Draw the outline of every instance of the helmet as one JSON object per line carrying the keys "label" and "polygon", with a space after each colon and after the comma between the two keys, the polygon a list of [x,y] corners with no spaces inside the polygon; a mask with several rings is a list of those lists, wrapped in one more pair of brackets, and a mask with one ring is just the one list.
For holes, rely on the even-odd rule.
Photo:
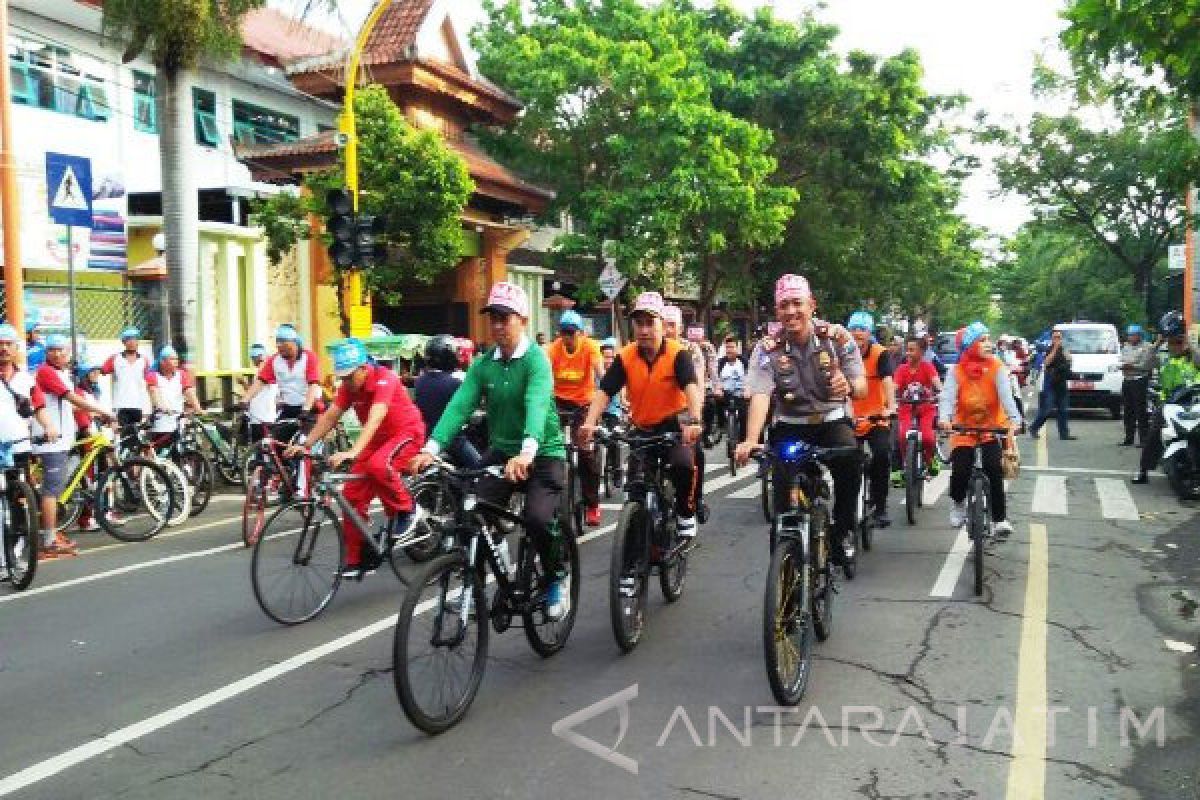
{"label": "helmet", "polygon": [[368,363],[368,354],[364,343],[356,338],[346,338],[331,343],[327,347],[332,359],[335,375],[339,378],[345,377],[358,368]]}
{"label": "helmet", "polygon": [[874,328],[874,320],[871,314],[865,311],[856,311],[848,319],[846,326],[847,330],[861,330],[869,332],[873,332]]}
{"label": "helmet", "polygon": [[1185,335],[1186,331],[1186,324],[1181,311],[1173,310],[1164,314],[1161,318],[1158,325],[1159,330],[1162,335],[1168,337],[1173,337]]}
{"label": "helmet", "polygon": [[139,339],[141,334],[140,330],[136,327],[132,326],[122,330],[119,336],[120,341],[124,342],[129,339]]}
{"label": "helmet", "polygon": [[1126,329],[1126,335],[1131,336],[1135,335],[1144,336],[1144,332],[1141,326],[1137,324],[1129,324]]}
{"label": "helmet", "polygon": [[299,346],[303,344],[301,336],[294,326],[290,324],[285,323],[278,326],[275,332],[275,338],[276,342],[293,342]]}
{"label": "helmet", "polygon": [[563,331],[571,330],[580,331],[584,329],[583,319],[578,312],[571,310],[567,310],[561,316],[559,322],[559,329]]}
{"label": "helmet", "polygon": [[456,338],[445,333],[430,338],[426,344],[424,352],[424,357],[428,366],[432,368],[444,371],[454,371],[458,365],[458,346]]}

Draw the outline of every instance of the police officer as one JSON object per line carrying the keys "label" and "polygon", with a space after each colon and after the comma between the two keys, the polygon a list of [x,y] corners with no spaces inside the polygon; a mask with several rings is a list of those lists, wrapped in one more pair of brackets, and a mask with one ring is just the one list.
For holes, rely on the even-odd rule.
{"label": "police officer", "polygon": [[[769,336],[758,344],[752,354],[745,387],[751,396],[745,439],[738,445],[735,458],[743,465],[756,449],[773,399],[776,406],[769,434],[771,440],[797,439],[825,447],[853,447],[857,441],[846,407],[848,398],[864,398],[868,389],[860,350],[845,328],[815,319],[815,303],[807,281],[801,275],[785,274],[775,284],[776,317],[783,324],[777,340]],[[842,566],[848,561],[843,542],[855,524],[861,472],[854,459],[839,459],[830,465],[835,493],[831,561]]]}
{"label": "police officer", "polygon": [[1127,340],[1120,350],[1120,366],[1123,373],[1122,395],[1125,437],[1120,446],[1133,446],[1135,433],[1143,447],[1147,440],[1148,420],[1147,393],[1150,375],[1156,365],[1156,354],[1154,344],[1146,341],[1142,327],[1132,323],[1126,330]]}

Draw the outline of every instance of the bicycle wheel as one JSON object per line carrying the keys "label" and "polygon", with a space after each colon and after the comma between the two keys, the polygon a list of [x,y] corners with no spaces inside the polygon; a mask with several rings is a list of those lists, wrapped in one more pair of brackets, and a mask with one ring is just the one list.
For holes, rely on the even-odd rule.
{"label": "bicycle wheel", "polygon": [[56,528],[57,532],[64,532],[71,528],[79,521],[86,503],[83,490],[84,483],[82,482],[72,493],[69,499],[65,502],[59,500],[57,507]]}
{"label": "bicycle wheel", "polygon": [[398,616],[393,645],[394,684],[397,696],[407,717],[414,726],[429,734],[439,734],[457,724],[466,713],[476,695],[485,670],[489,636],[486,600],[480,573],[468,567],[464,553],[458,551],[443,555],[427,564],[407,593]]}
{"label": "bicycle wheel", "polygon": [[920,489],[923,482],[920,467],[920,443],[918,438],[914,437],[908,439],[905,452],[905,494],[906,516],[910,525],[916,525],[917,511],[921,503],[921,494]]}
{"label": "bicycle wheel", "polygon": [[441,545],[442,532],[449,529],[452,524],[455,511],[454,501],[450,493],[443,484],[435,480],[423,480],[413,485],[410,490],[413,500],[414,508],[423,515],[413,533],[414,544],[398,543],[407,557],[417,563],[427,562],[436,554]]}
{"label": "bicycle wheel", "polygon": [[868,506],[869,480],[865,471],[862,476],[862,491],[859,508],[858,529],[859,542],[863,550],[868,551],[872,548],[873,528],[869,514],[867,512]]}
{"label": "bicycle wheel", "polygon": [[[179,466],[173,462],[165,459],[157,459],[153,462],[166,474],[172,499],[170,515],[166,524],[171,527],[176,527],[184,523],[190,516],[192,510],[191,495],[192,489],[187,477]],[[148,486],[139,484],[143,493],[149,490]],[[142,480],[139,473],[139,481]]]}
{"label": "bicycle wheel", "polygon": [[339,587],[344,559],[344,546],[341,526],[331,511],[314,500],[302,500],[283,506],[269,519],[255,545],[251,567],[252,586],[256,599],[266,615],[280,624],[289,625],[304,623],[318,616],[331,602]]}
{"label": "bicycle wheel", "polygon": [[579,593],[582,577],[579,570],[579,555],[577,541],[569,535],[560,534],[563,559],[567,566],[570,579],[570,609],[564,617],[558,620],[551,620],[547,617],[544,599],[544,588],[549,583],[540,557],[526,536],[521,536],[518,555],[522,576],[519,584],[530,598],[538,595],[542,597],[531,610],[523,615],[524,631],[532,649],[542,657],[549,657],[560,651],[565,645],[573,628],[577,614]]}
{"label": "bicycle wheel", "polygon": [[210,459],[201,452],[192,450],[179,454],[180,465],[191,489],[191,512],[194,516],[204,511],[211,499],[214,490],[215,470]]}
{"label": "bicycle wheel", "polygon": [[247,480],[242,513],[242,539],[245,547],[253,547],[258,540],[266,522],[266,510],[271,496],[278,493],[279,477],[275,470],[267,466],[256,463]]}
{"label": "bicycle wheel", "polygon": [[[812,566],[811,599],[814,632],[819,641],[825,641],[831,635],[833,628],[833,616],[834,590],[833,570],[827,560],[827,553],[821,552]],[[830,534],[827,512],[823,506],[816,506],[810,516],[810,542],[828,541]]]}
{"label": "bicycle wheel", "polygon": [[644,631],[649,569],[647,533],[652,524],[648,512],[639,501],[630,501],[623,505],[613,536],[610,571],[610,620],[617,645],[626,654],[637,646]]}
{"label": "bicycle wheel", "polygon": [[37,497],[32,488],[23,481],[9,481],[8,496],[2,500],[7,512],[0,520],[7,519],[9,523],[4,526],[3,543],[6,573],[14,589],[20,591],[30,586],[36,574],[39,547]]}
{"label": "bicycle wheel", "polygon": [[968,502],[969,534],[971,538],[973,567],[974,591],[976,596],[982,595],[984,578],[984,547],[986,542],[988,522],[986,504],[986,490],[981,479],[973,479]]}
{"label": "bicycle wheel", "polygon": [[105,471],[98,480],[94,502],[94,512],[100,525],[108,534],[121,541],[129,542],[144,541],[158,534],[174,516],[177,503],[176,492],[168,473],[160,463],[146,459],[134,458],[114,466]]}
{"label": "bicycle wheel", "polygon": [[737,414],[732,410],[726,411],[726,452],[731,476],[736,476],[738,467],[734,455],[737,443],[740,441],[740,434]]}
{"label": "bicycle wheel", "polygon": [[[676,602],[682,596],[687,574],[687,556],[685,552],[681,552],[679,547],[680,541],[674,530],[674,521],[669,523],[670,535],[668,539],[670,549],[676,554],[667,558],[659,567],[659,580],[661,592],[668,603]],[[664,506],[671,509],[674,505],[673,500],[669,502],[664,497]]]}
{"label": "bicycle wheel", "polygon": [[805,561],[802,545],[795,538],[786,537],[774,548],[767,576],[763,621],[763,641],[768,681],[776,701],[782,706],[794,706],[803,698],[809,681],[813,657],[813,618],[811,604],[811,568]]}

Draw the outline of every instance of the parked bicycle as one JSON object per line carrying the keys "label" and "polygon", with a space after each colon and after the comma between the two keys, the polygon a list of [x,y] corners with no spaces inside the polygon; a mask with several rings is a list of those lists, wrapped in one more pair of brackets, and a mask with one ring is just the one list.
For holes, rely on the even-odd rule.
{"label": "parked bicycle", "polygon": [[966,497],[967,527],[972,549],[974,592],[976,596],[983,594],[985,546],[993,535],[993,519],[990,505],[991,489],[990,480],[983,468],[983,447],[985,436],[993,435],[1003,440],[1009,433],[1008,428],[954,426],[951,432],[973,437],[974,460],[968,482],[968,489]]}
{"label": "parked bicycle", "polygon": [[231,423],[220,420],[211,412],[196,418],[197,437],[203,451],[222,480],[229,485],[244,485],[245,477],[243,470],[246,458],[245,438],[236,434],[240,426],[244,424],[245,412],[235,411]]}
{"label": "parked bicycle", "polygon": [[[180,466],[171,460],[159,455],[153,445],[153,435],[147,426],[130,426],[121,429],[120,438],[116,446],[116,459],[122,462],[132,459],[143,459],[152,461],[166,474],[173,500],[167,526],[176,527],[186,522],[192,512],[192,485]],[[68,505],[64,505],[60,497],[59,529],[64,530],[78,518],[81,510]],[[82,452],[85,441],[76,444],[77,452]]]}
{"label": "parked bicycle", "polygon": [[811,676],[814,640],[824,641],[832,634],[834,599],[837,589],[836,569],[830,560],[830,524],[832,501],[826,465],[837,458],[862,458],[858,446],[820,448],[801,441],[782,441],[763,449],[756,457],[765,463],[779,485],[776,513],[770,531],[771,560],[767,575],[763,621],[763,640],[768,681],[775,699],[782,705],[795,706],[804,695]]}
{"label": "parked bicycle", "polygon": [[[454,485],[459,501],[451,526],[443,531],[440,555],[426,565],[413,580],[398,617],[393,644],[395,690],[406,716],[415,726],[429,734],[441,733],[458,723],[467,712],[476,695],[486,667],[490,626],[497,633],[506,632],[518,619],[531,647],[542,657],[550,657],[564,648],[576,619],[580,581],[578,548],[575,538],[564,532],[560,539],[566,551],[562,556],[570,575],[570,609],[562,618],[552,621],[547,612],[547,592],[550,580],[519,514],[478,497],[475,484],[483,476],[503,477],[502,468],[460,469],[438,459],[432,467]],[[488,568],[497,584],[489,602],[486,590]],[[516,537],[516,560],[512,559],[506,528]]]}
{"label": "parked bicycle", "polygon": [[610,573],[610,619],[615,640],[622,651],[628,653],[638,645],[644,632],[649,579],[657,571],[661,591],[667,602],[676,602],[682,595],[687,573],[687,543],[676,530],[674,486],[666,477],[668,450],[682,440],[679,433],[650,434],[635,430],[625,434],[597,431],[595,438],[599,446],[614,440],[627,444],[630,452],[625,501],[613,534]]}
{"label": "parked bicycle", "polygon": [[39,538],[39,518],[37,496],[24,475],[15,468],[14,446],[24,440],[0,442],[0,524],[2,528],[2,545],[0,549],[0,574],[16,591],[22,591],[31,585],[36,573],[40,543]]}

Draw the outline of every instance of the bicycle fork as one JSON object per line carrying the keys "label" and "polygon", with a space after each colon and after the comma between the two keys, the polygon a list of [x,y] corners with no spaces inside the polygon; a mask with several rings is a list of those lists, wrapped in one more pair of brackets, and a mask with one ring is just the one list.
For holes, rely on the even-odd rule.
{"label": "bicycle fork", "polygon": [[468,548],[462,588],[453,591],[449,590],[450,573],[444,573],[439,601],[439,608],[444,609],[452,602],[454,593],[458,593],[459,605],[456,630],[449,637],[443,633],[443,623],[446,618],[446,613],[439,613],[434,626],[432,645],[436,647],[457,647],[465,638],[468,630],[473,598],[473,582],[478,572],[472,567],[476,562],[479,536],[472,536]]}

